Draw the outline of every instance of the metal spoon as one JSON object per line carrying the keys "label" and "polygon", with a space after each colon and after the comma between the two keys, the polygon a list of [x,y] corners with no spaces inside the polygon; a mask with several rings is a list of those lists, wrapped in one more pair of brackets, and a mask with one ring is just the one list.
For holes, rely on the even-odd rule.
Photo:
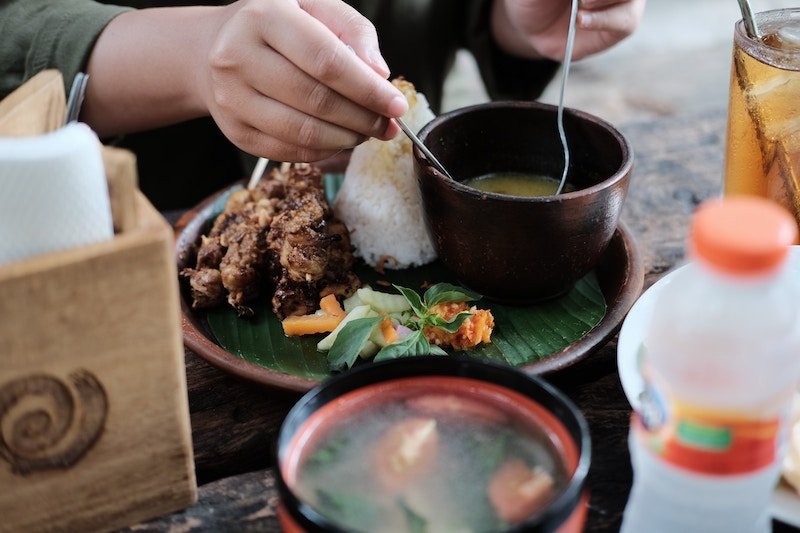
{"label": "metal spoon", "polygon": [[761,34],[757,26],[748,0],[738,0],[746,32],[751,39],[760,40],[761,38]]}
{"label": "metal spoon", "polygon": [[578,0],[572,0],[571,13],[570,18],[564,59],[562,70],[562,75],[558,108],[557,113],[557,125],[564,156],[564,165],[562,175],[557,189],[555,195],[560,194],[564,188],[569,168],[570,154],[563,122],[564,104],[565,92],[572,58],[576,28],[576,23],[578,7]]}
{"label": "metal spoon", "polygon": [[450,179],[453,179],[451,175],[408,126],[401,118],[396,118],[395,120],[402,130],[409,138],[417,148],[419,148],[425,156],[434,166],[437,170]]}
{"label": "metal spoon", "polygon": [[[402,130],[423,153],[430,162],[443,174],[448,178],[453,179],[451,175],[421,141],[401,118],[395,119]],[[252,189],[258,184],[263,175],[269,160],[263,157],[258,159],[257,163],[251,175],[247,188]]]}

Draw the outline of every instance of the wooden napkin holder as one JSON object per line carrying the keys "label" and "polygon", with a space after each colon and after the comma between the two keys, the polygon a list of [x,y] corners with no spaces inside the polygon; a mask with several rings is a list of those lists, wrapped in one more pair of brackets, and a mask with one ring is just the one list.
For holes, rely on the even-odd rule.
{"label": "wooden napkin holder", "polygon": [[[181,509],[197,501],[180,319],[178,284],[171,227],[137,189],[135,158],[130,152],[103,147],[103,155],[109,182],[116,236],[110,241],[35,257],[0,266],[0,532],[33,531],[108,531]],[[44,134],[61,126],[66,115],[63,81],[59,72],[46,70],[0,103],[0,136]]]}

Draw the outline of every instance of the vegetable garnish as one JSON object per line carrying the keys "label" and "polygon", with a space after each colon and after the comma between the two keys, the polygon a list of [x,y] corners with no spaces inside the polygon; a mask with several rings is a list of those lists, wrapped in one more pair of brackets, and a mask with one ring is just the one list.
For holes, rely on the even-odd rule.
{"label": "vegetable garnish", "polygon": [[341,307],[333,294],[329,294],[321,299],[320,304],[320,310],[313,314],[297,316],[289,316],[282,321],[282,325],[284,332],[287,336],[295,336],[331,332],[341,323],[345,316],[345,312]]}
{"label": "vegetable garnish", "polygon": [[[465,303],[479,300],[481,295],[448,283],[441,283],[428,288],[422,297],[412,289],[394,285],[400,295],[391,295],[363,288],[345,304],[348,314],[337,329],[319,343],[318,350],[329,349],[327,356],[330,370],[340,370],[351,367],[359,357],[375,356],[376,361],[423,355],[447,355],[443,349],[429,341],[429,335],[439,343],[441,339],[451,337],[474,316],[479,312],[481,333],[479,341],[488,342],[493,322],[488,327],[486,315],[491,316],[489,311],[468,308]],[[443,309],[452,304],[459,306],[459,312],[444,314]],[[475,330],[470,322],[468,330]]]}

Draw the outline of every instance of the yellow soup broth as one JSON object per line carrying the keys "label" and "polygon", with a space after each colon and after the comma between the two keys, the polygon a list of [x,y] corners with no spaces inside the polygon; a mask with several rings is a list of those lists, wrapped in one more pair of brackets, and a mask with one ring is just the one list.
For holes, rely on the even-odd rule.
{"label": "yellow soup broth", "polygon": [[[465,185],[482,191],[507,195],[529,197],[555,195],[561,180],[544,175],[514,172],[495,172],[478,176],[464,181]],[[574,187],[567,183],[562,192],[574,191]]]}

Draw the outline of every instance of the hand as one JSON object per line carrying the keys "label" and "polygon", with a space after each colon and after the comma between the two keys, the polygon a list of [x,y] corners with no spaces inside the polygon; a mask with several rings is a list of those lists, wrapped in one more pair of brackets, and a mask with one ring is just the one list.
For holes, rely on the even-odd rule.
{"label": "hand", "polygon": [[242,0],[223,7],[195,6],[134,10],[115,17],[100,35],[92,51],[87,68],[91,78],[81,116],[102,136],[111,136],[160,127],[211,114],[227,137],[243,150],[255,155],[283,161],[316,161],[359,143],[369,136],[389,139],[400,131],[390,118],[399,117],[408,109],[402,93],[385,80],[390,72],[380,54],[373,25],[341,0]]}
{"label": "hand", "polygon": [[239,147],[252,154],[283,161],[315,161],[357,144],[369,137],[389,139],[398,133],[397,126],[387,117],[400,117],[408,108],[402,93],[385,80],[390,72],[380,53],[374,26],[354,9],[339,0],[242,0],[225,8],[225,15],[209,49],[202,97],[208,110],[227,137]]}
{"label": "hand", "polygon": [[[545,58],[563,62],[571,10],[571,0],[495,0],[492,15],[492,31],[497,43],[510,54],[531,58]],[[641,20],[646,0],[580,0],[577,17],[573,59],[579,59],[607,49],[632,34]]]}

